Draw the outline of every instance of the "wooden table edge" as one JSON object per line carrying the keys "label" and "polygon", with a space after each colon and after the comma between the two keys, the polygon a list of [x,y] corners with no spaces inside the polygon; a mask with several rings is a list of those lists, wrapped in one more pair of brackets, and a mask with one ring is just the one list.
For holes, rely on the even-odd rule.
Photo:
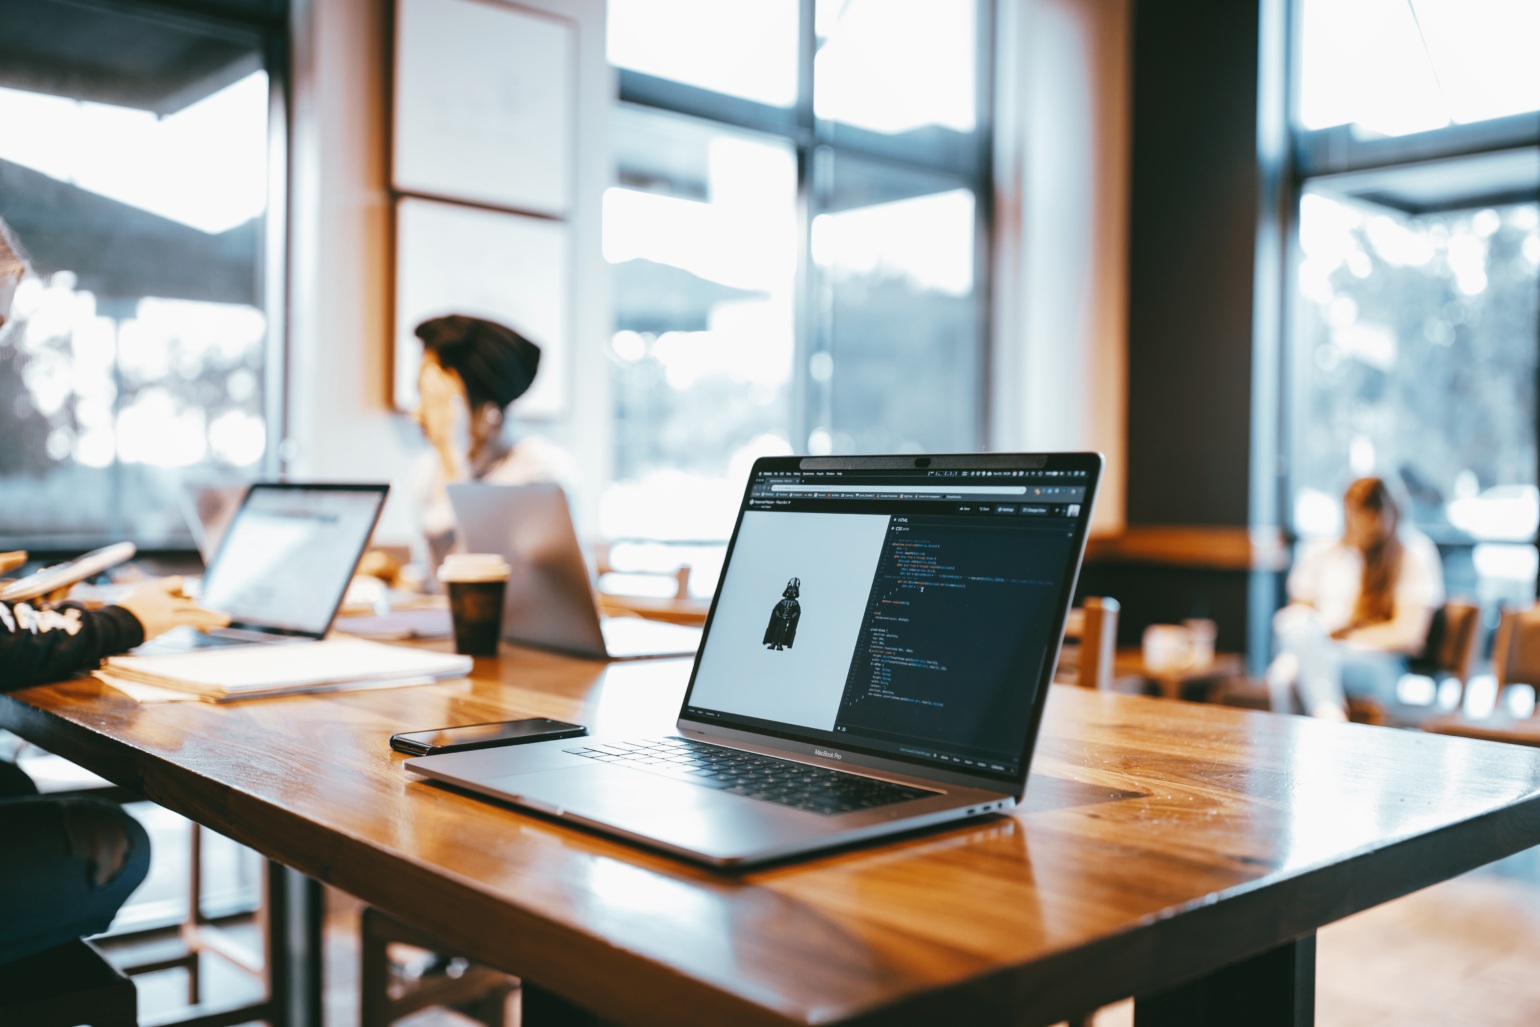
{"label": "wooden table edge", "polygon": [[[407,888],[441,899],[426,905],[445,912],[431,921],[413,920],[424,931],[460,941],[462,911],[494,898],[509,915],[484,921],[491,929],[465,948],[468,955],[537,983],[609,1019],[630,1024],[930,1024],[942,1017],[1019,1022],[1015,1014],[1027,1005],[1050,1012],[1040,1022],[1050,1024],[1125,998],[1168,988],[1305,935],[1329,923],[1520,851],[1540,835],[1540,793],[1414,837],[1354,851],[1355,886],[1327,914],[1299,919],[1294,896],[1320,892],[1323,878],[1342,871],[1330,864],[1306,866],[1266,882],[1259,878],[1161,911],[1086,944],[1063,948],[1023,966],[998,968],[937,988],[915,992],[875,1006],[786,1008],[775,1004],[775,995],[748,995],[737,981],[699,978],[566,924],[558,924],[458,875],[356,836],[319,826],[271,801],[222,783],[204,795],[178,787],[176,776],[204,774],[31,705],[13,694],[0,696],[0,724],[65,758],[306,874],[394,914],[392,896]],[[1070,970],[1086,962],[1138,965],[1142,972],[1111,987]],[[586,955],[602,951],[625,968],[603,989],[593,990]],[[654,1008],[647,998],[653,993],[673,995],[667,1014]],[[284,841],[309,834],[314,844],[293,846]],[[547,826],[558,826],[533,815],[509,811]],[[1434,859],[1420,853],[1435,838]],[[674,1011],[687,1004],[688,1019]]]}
{"label": "wooden table edge", "polygon": [[[1058,950],[1026,966],[996,969],[940,989],[839,1017],[817,1018],[808,1022],[859,1025],[933,1024],[939,1020],[995,1017],[1010,1023],[1010,1011],[1030,1003],[1049,1012],[1033,1022],[1055,1024],[1130,997],[1144,997],[1205,976],[1355,914],[1457,876],[1530,847],[1529,839],[1540,835],[1540,793],[1418,836],[1360,848],[1347,857],[1356,863],[1357,885],[1327,914],[1304,918],[1290,915],[1301,907],[1292,900],[1304,893],[1319,893],[1322,880],[1339,871],[1328,863],[1309,865],[1266,883],[1259,879],[1167,908],[1087,944]],[[1108,988],[1079,974],[1079,963],[1099,964],[1130,961],[1143,968],[1143,980]],[[1432,838],[1440,843],[1431,859],[1421,850]],[[1529,825],[1529,832],[1511,830],[1519,822]],[[1259,924],[1274,925],[1266,934],[1255,930]],[[1504,836],[1525,837],[1523,842],[1504,842]]]}

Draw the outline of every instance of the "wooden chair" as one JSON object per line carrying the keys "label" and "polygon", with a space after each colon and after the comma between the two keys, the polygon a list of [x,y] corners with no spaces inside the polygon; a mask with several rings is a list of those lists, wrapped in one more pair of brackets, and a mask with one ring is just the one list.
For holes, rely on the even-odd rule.
{"label": "wooden chair", "polygon": [[[1507,685],[1530,684],[1540,693],[1540,604],[1524,610],[1504,610],[1494,637],[1492,651],[1492,669],[1497,682],[1499,700]],[[1424,721],[1421,729],[1434,733],[1449,734],[1486,740],[1540,747],[1540,730],[1536,729],[1537,718],[1532,714],[1526,718],[1515,717],[1499,703],[1489,716],[1478,718],[1468,717],[1462,709]]]}
{"label": "wooden chair", "polygon": [[1512,684],[1529,684],[1540,691],[1540,606],[1533,606],[1527,609],[1516,611],[1504,611],[1494,638],[1492,661],[1500,696],[1503,689]]}
{"label": "wooden chair", "polygon": [[137,995],[132,979],[112,966],[91,943],[79,939],[0,967],[0,1023],[41,1027],[75,1027],[84,1023],[94,1027],[137,1027]]}
{"label": "wooden chair", "polygon": [[1109,689],[1113,683],[1119,605],[1115,599],[1104,597],[1087,597],[1082,607],[1071,608],[1067,616],[1064,634],[1064,643],[1055,672],[1055,682],[1065,684],[1075,684],[1089,688]]}
{"label": "wooden chair", "polygon": [[1422,653],[1408,662],[1410,673],[1423,674],[1437,679],[1451,676],[1459,680],[1463,688],[1470,676],[1480,632],[1480,607],[1461,600],[1451,600],[1435,612]]}
{"label": "wooden chair", "polygon": [[1087,597],[1084,602],[1084,614],[1079,653],[1079,674],[1077,683],[1082,687],[1104,690],[1111,688],[1113,679],[1120,605],[1117,600],[1109,597]]}
{"label": "wooden chair", "polygon": [[449,957],[455,957],[440,941],[374,908],[364,908],[361,921],[361,1027],[385,1027],[419,1010],[433,1006],[449,1007],[490,1027],[506,1027],[505,1013],[508,996],[520,987],[518,980],[502,972],[464,960],[459,975],[444,973],[426,974],[414,983],[393,983],[388,947],[392,942],[409,945]]}

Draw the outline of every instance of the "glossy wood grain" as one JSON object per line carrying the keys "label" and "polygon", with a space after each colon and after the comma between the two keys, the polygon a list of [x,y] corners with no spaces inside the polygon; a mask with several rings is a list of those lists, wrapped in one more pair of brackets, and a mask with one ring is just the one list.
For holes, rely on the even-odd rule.
{"label": "glossy wood grain", "polygon": [[668,731],[689,669],[684,660],[605,665],[510,649],[498,660],[479,660],[470,683],[240,703],[139,705],[89,679],[31,689],[0,700],[0,723],[58,753],[418,926],[475,956],[626,1024],[939,1023],[1047,1024],[1126,996],[1158,992],[1299,937],[1324,924],[1540,842],[1540,752],[1456,738],[1055,687],[1025,800],[1015,814],[743,874],[720,873],[425,783],[405,773],[386,743],[391,732],[534,715],[581,721],[602,733]]}

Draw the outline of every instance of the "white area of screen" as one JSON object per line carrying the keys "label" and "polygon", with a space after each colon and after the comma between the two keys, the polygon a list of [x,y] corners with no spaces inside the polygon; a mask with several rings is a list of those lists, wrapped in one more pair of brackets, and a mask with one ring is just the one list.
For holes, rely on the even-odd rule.
{"label": "white area of screen", "polygon": [[[747,511],[743,519],[702,656],[690,704],[697,707],[796,726],[832,731],[890,520],[888,515]],[[763,641],[771,615],[791,578],[800,578],[800,617],[792,647],[778,651],[765,648]]]}
{"label": "white area of screen", "polygon": [[233,520],[213,565],[205,576],[201,601],[206,607],[229,614],[236,622],[315,633],[326,632],[373,525],[376,510],[383,497],[375,491],[262,489],[258,486]]}

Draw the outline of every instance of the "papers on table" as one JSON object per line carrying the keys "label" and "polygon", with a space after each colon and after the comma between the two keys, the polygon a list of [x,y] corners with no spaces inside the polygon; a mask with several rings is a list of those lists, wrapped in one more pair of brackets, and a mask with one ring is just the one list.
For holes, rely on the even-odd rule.
{"label": "papers on table", "polygon": [[359,639],[330,639],[322,641],[275,645],[250,645],[157,656],[118,656],[109,658],[95,676],[133,696],[136,691],[153,701],[157,696],[143,689],[163,690],[216,702],[287,694],[422,684],[468,674],[472,667],[471,657],[376,643]]}

